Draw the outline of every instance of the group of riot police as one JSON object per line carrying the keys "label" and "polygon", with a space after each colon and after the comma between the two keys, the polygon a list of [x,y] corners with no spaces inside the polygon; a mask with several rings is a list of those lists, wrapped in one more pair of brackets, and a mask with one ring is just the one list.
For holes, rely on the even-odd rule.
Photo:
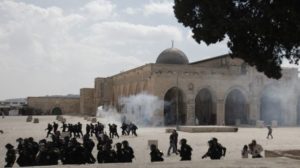
{"label": "group of riot police", "polygon": [[[69,132],[70,135],[68,136],[73,137],[80,137],[80,135],[83,136],[82,128],[82,124],[79,122],[76,124],[72,124],[70,123],[68,124],[64,122],[62,124],[62,132]],[[44,130],[47,130],[47,136],[45,137],[49,138],[47,137],[52,134],[52,135],[56,133],[58,129],[58,123],[54,122],[53,123],[53,124],[48,123],[48,125],[46,129]]]}
{"label": "group of riot police", "polygon": [[43,139],[37,142],[32,137],[23,139],[21,138],[17,139],[18,144],[16,149],[10,144],[6,144],[7,151],[5,159],[6,163],[5,167],[12,167],[15,162],[21,167],[26,166],[42,166],[47,165],[70,164],[92,164],[96,162],[101,163],[110,163],[127,162],[131,162],[134,157],[134,152],[127,141],[125,140],[121,143],[116,143],[115,146],[116,150],[112,148],[113,141],[105,132],[101,133],[96,136],[98,142],[96,146],[98,150],[97,159],[93,156],[92,152],[95,146],[95,142],[91,139],[89,134],[84,135],[81,143],[76,137],[70,138],[68,135],[62,138],[60,132],[58,131],[51,135],[51,140]]}
{"label": "group of riot police", "polygon": [[133,136],[134,135],[137,136],[136,130],[139,128],[133,123],[132,122],[128,124],[125,122],[123,122],[121,127],[122,131],[122,135],[130,135],[131,132]]}
{"label": "group of riot police", "polygon": [[[19,137],[17,140],[18,144],[16,149],[10,144],[6,144],[7,151],[5,159],[6,163],[5,167],[12,167],[15,162],[20,166],[40,166],[47,165],[70,164],[92,164],[97,162],[100,163],[109,163],[132,162],[133,158],[135,158],[134,151],[126,140],[121,143],[116,143],[113,147],[113,140],[114,136],[119,137],[117,133],[117,125],[113,124],[109,124],[109,136],[104,130],[104,125],[100,123],[92,124],[87,124],[86,129],[86,134],[82,136],[82,141],[77,139],[82,133],[82,123],[70,124],[63,123],[62,132],[71,132],[64,137],[58,129],[58,124],[53,121],[53,125],[49,124],[46,130],[48,130],[47,137],[51,134],[51,139],[42,139],[37,142],[32,137],[23,139]],[[170,136],[170,145],[174,153],[180,154],[181,161],[191,160],[192,150],[191,146],[187,144],[187,140],[183,138],[180,141],[181,148],[177,149],[177,141],[178,135],[175,129]],[[209,141],[209,148],[206,154],[201,158],[209,157],[212,159],[219,159],[223,156],[225,156],[226,148],[219,143],[216,138]],[[156,145],[152,144],[150,147],[150,156],[151,162],[163,161],[163,153],[158,149]],[[98,143],[97,143],[96,147],[98,151],[96,159],[92,154],[95,144],[91,137],[94,134]],[[130,129],[136,130],[137,128],[134,124],[130,124],[125,127],[132,127]],[[129,134],[125,128],[125,135]],[[168,151],[168,155],[170,155],[170,148]],[[123,133],[123,124],[121,128]]]}

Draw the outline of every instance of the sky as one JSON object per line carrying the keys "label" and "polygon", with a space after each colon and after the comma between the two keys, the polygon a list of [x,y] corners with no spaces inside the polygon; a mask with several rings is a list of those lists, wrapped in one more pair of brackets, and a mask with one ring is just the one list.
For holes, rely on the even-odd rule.
{"label": "sky", "polygon": [[29,96],[61,95],[74,94],[79,94],[79,88],[94,87],[94,77],[106,77],[149,63],[155,63],[157,57],[163,50],[171,47],[171,41],[174,40],[174,47],[178,48],[183,51],[192,62],[228,53],[226,41],[208,46],[204,43],[198,44],[191,38],[192,34],[190,29],[177,22],[173,12],[173,0],[0,0],[0,100],[11,98],[25,98]]}

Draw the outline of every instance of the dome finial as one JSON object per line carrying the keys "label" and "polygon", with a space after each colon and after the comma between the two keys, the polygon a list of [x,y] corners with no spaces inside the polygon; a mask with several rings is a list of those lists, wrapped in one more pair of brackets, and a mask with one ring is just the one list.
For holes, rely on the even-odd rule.
{"label": "dome finial", "polygon": [[174,40],[171,40],[171,48],[174,48]]}

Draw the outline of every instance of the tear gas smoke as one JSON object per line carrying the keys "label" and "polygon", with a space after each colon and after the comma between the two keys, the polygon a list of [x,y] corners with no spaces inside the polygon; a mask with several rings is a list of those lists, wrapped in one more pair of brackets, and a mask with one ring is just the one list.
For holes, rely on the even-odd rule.
{"label": "tear gas smoke", "polygon": [[118,103],[121,108],[120,112],[117,112],[117,110],[113,108],[108,108],[110,109],[105,110],[102,108],[98,108],[97,115],[97,116],[104,117],[109,120],[112,121],[124,122],[128,123],[132,122],[140,126],[158,126],[163,124],[163,120],[159,113],[163,108],[163,104],[164,104],[163,100],[160,100],[157,96],[151,95],[145,92],[143,92],[136,95],[132,95],[128,97],[121,97],[118,101]]}

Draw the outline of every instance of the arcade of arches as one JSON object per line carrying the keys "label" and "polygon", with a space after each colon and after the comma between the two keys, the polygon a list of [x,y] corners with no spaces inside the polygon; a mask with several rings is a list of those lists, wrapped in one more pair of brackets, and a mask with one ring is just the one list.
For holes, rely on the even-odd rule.
{"label": "arcade of arches", "polygon": [[[249,103],[247,100],[245,93],[238,89],[232,89],[227,95],[224,101],[224,125],[233,125],[240,124],[244,125],[251,124],[249,111]],[[177,113],[178,115],[178,124],[183,126],[186,122],[187,116],[186,107],[187,105],[184,99],[184,94],[182,90],[176,87],[173,87],[167,91],[164,97],[164,119],[165,125],[177,125]],[[216,100],[210,90],[205,88],[200,90],[195,97],[195,125],[213,125],[217,124],[217,105]],[[271,89],[265,89],[262,94],[259,100],[260,102],[259,114],[258,119],[263,120],[265,124],[270,125],[274,119],[277,121],[279,125],[283,125],[283,121],[282,112],[283,111],[282,102],[279,96],[274,95],[275,92]],[[297,101],[297,124],[300,125],[300,95]]]}
{"label": "arcade of arches", "polygon": [[[259,120],[265,120],[266,125],[277,119],[280,125],[292,125],[300,124],[300,100],[296,100],[300,93],[300,86],[299,73],[297,68],[282,68],[282,78],[278,80],[268,78],[254,67],[247,64],[242,60],[238,58],[233,58],[228,54],[218,56],[193,62],[189,62],[188,58],[182,50],[171,47],[165,50],[159,54],[155,63],[148,63],[144,65],[106,77],[97,77],[94,81],[94,87],[88,88],[80,88],[80,96],[54,96],[32,97],[28,97],[28,107],[35,109],[41,109],[45,114],[50,112],[54,114],[61,113],[66,114],[95,115],[99,106],[118,108],[118,100],[123,97],[127,97],[142,92],[158,97],[162,100],[165,100],[164,105],[160,104],[158,108],[155,112],[155,116],[161,125],[173,125],[177,124],[184,125],[222,125],[249,124],[254,125]],[[286,95],[286,91],[290,91],[288,99],[282,97],[278,98],[273,96],[273,91],[264,90],[271,85],[275,85],[275,88],[283,88],[282,95]],[[53,109],[53,107],[58,107],[62,109]]]}

